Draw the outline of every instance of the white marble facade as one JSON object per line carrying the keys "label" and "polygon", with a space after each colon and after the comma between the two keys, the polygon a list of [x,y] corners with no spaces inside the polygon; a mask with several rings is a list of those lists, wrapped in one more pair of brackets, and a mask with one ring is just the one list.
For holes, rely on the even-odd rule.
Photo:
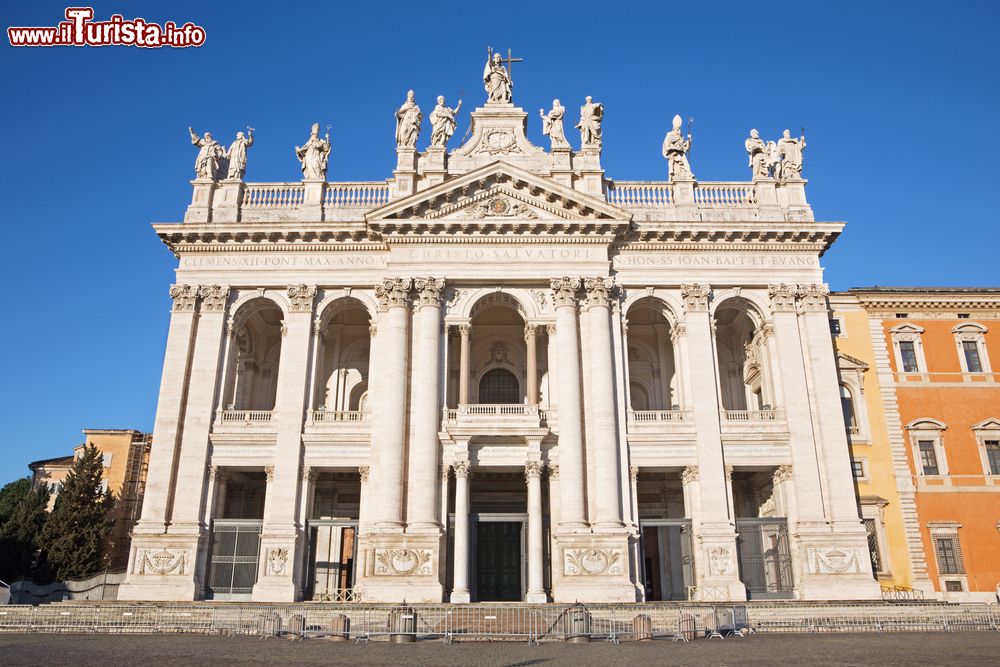
{"label": "white marble facade", "polygon": [[199,177],[184,222],[153,226],[179,260],[143,513],[137,528],[123,599],[172,600],[197,599],[419,601],[521,600],[535,602],[774,598],[855,599],[878,597],[854,497],[820,257],[842,230],[842,223],[815,222],[800,179],[763,176],[746,183],[699,182],[680,169],[667,181],[613,181],[601,170],[601,151],[615,144],[610,135],[574,151],[564,139],[547,152],[525,138],[526,113],[511,102],[494,100],[473,111],[469,140],[453,150],[401,141],[392,177],[383,182],[248,183]]}

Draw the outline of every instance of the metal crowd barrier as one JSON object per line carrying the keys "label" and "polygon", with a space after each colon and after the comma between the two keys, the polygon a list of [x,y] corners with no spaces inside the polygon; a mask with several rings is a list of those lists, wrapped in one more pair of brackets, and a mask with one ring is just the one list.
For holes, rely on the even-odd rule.
{"label": "metal crowd barrier", "polygon": [[705,604],[671,603],[570,605],[483,604],[453,605],[332,604],[260,605],[224,603],[165,604],[98,604],[59,603],[39,606],[15,605],[0,607],[0,632],[135,633],[186,633],[307,639],[408,642],[434,640],[447,642],[499,640],[530,642],[611,642],[665,640],[723,639],[757,633],[941,632],[1000,631],[1000,609],[997,605],[897,604]]}

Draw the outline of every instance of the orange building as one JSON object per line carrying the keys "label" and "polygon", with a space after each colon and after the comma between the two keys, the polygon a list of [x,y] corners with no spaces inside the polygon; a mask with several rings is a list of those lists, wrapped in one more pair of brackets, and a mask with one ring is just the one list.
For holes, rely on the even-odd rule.
{"label": "orange building", "polygon": [[[1000,366],[1000,289],[874,287],[849,290],[868,313],[880,385],[895,389],[880,394],[888,422],[889,442],[897,466],[897,483],[902,492],[914,494],[919,532],[927,562],[912,563],[914,569],[924,570],[939,598],[954,601],[995,601],[1000,587],[1000,373],[992,370],[992,362]],[[910,479],[898,479],[904,459]]]}
{"label": "orange building", "polygon": [[36,461],[28,465],[32,475],[33,489],[45,484],[49,488],[51,495],[49,507],[50,512],[64,480],[86,443],[93,443],[103,456],[104,464],[103,478],[107,488],[114,494],[115,502],[112,512],[113,524],[108,546],[111,568],[124,568],[128,560],[131,531],[140,514],[147,472],[151,435],[131,429],[84,429],[85,442],[74,447],[74,455]]}

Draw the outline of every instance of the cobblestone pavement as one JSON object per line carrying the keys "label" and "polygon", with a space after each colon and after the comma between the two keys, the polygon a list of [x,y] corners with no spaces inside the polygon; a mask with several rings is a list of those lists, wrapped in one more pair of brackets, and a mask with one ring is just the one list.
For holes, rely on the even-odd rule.
{"label": "cobblestone pavement", "polygon": [[756,665],[799,664],[833,666],[858,665],[885,667],[896,665],[1000,665],[1000,633],[947,633],[899,634],[818,635],[773,635],[721,640],[700,640],[687,644],[664,641],[627,643],[618,646],[607,644],[572,645],[555,643],[532,646],[511,642],[445,644],[429,641],[411,645],[335,643],[324,640],[293,641],[282,639],[233,638],[192,635],[127,635],[18,634],[0,635],[0,665],[76,665],[150,665],[254,665],[267,664],[300,665],[470,665],[474,667],[584,665],[652,667],[661,664],[700,665]]}

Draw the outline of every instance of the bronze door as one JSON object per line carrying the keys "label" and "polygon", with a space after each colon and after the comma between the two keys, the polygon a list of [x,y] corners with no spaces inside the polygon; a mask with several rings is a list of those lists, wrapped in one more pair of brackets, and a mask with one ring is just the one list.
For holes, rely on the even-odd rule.
{"label": "bronze door", "polygon": [[521,522],[477,522],[477,592],[479,601],[521,601]]}

